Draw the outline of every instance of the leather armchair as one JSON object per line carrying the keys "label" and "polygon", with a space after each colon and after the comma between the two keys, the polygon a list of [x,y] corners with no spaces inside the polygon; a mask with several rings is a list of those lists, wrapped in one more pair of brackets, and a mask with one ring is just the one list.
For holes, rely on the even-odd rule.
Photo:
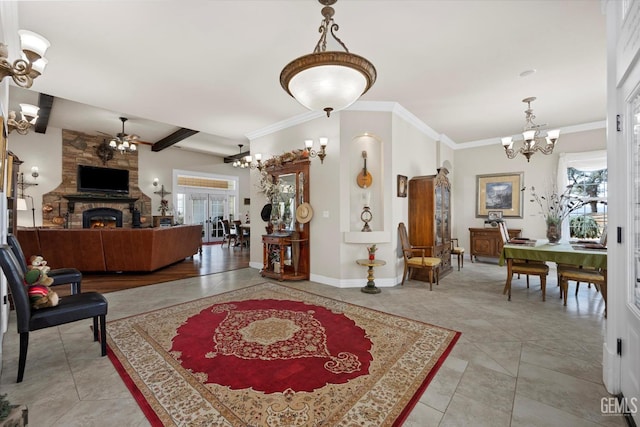
{"label": "leather armchair", "polygon": [[17,382],[22,382],[25,369],[29,338],[29,332],[32,331],[73,322],[80,320],[92,318],[94,341],[100,340],[102,357],[106,355],[106,316],[108,308],[107,300],[100,293],[94,292],[83,293],[62,297],[57,306],[32,311],[26,288],[24,284],[24,275],[18,261],[15,257],[11,248],[7,245],[0,245],[0,266],[8,282],[15,308],[17,323],[17,330],[20,335],[20,346]]}
{"label": "leather armchair", "polygon": [[[48,277],[52,278],[53,282],[51,286],[70,284],[71,288],[71,294],[77,294],[81,292],[81,287],[82,273],[78,270],[74,268],[60,268],[56,269],[51,269],[48,274]],[[27,271],[28,267],[24,253],[16,236],[10,233],[7,237],[7,242],[20,266],[24,275]]]}

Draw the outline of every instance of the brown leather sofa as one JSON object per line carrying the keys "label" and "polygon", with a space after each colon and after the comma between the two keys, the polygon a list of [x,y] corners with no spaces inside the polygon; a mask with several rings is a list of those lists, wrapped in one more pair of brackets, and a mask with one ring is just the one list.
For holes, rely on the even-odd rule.
{"label": "brown leather sofa", "polygon": [[182,260],[197,253],[201,245],[202,226],[198,225],[183,225],[164,228],[146,228],[142,229],[126,228],[92,229],[49,229],[43,228],[18,230],[17,237],[27,258],[33,255],[41,255],[52,268],[64,266],[73,267],[83,272],[153,271]]}

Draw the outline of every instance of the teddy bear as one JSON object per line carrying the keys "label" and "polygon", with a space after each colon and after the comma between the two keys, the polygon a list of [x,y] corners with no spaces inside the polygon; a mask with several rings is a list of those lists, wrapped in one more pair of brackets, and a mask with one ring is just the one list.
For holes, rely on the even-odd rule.
{"label": "teddy bear", "polygon": [[56,306],[59,302],[59,297],[57,293],[51,290],[49,286],[53,283],[53,279],[47,276],[46,272],[33,267],[24,276],[25,282],[28,287],[27,292],[33,309],[37,309]]}
{"label": "teddy bear", "polygon": [[31,270],[36,269],[48,274],[51,268],[47,265],[47,261],[41,256],[37,255],[34,255],[30,257],[30,264],[27,269]]}

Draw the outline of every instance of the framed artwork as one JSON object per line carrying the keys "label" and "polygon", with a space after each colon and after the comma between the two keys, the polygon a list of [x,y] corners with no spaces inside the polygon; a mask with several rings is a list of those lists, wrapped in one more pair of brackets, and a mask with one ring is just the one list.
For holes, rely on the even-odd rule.
{"label": "framed artwork", "polygon": [[7,159],[7,141],[5,131],[4,121],[4,117],[0,115],[0,192],[4,191],[5,164]]}
{"label": "framed artwork", "polygon": [[397,197],[407,197],[407,189],[408,185],[407,181],[407,177],[402,175],[397,175]]}
{"label": "framed artwork", "polygon": [[496,219],[507,217],[523,218],[523,199],[521,191],[523,183],[523,172],[512,173],[484,175],[477,175],[476,202],[476,217],[484,217]]}

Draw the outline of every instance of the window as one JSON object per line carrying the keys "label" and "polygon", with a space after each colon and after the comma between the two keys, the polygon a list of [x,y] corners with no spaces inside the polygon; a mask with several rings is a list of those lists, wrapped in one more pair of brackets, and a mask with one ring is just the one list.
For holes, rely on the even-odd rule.
{"label": "window", "polygon": [[585,239],[598,239],[606,229],[607,223],[607,171],[606,150],[575,153],[560,153],[558,171],[559,190],[573,184],[571,194],[585,201],[585,205],[580,209],[571,213],[568,221],[563,222],[563,234],[568,235],[572,238]]}
{"label": "window", "polygon": [[596,239],[600,237],[606,228],[607,222],[607,169],[603,169],[592,171],[585,171],[570,167],[567,170],[569,184],[573,184],[571,195],[581,199],[585,203],[582,208],[571,213],[569,217],[569,221],[570,237],[582,239]]}

